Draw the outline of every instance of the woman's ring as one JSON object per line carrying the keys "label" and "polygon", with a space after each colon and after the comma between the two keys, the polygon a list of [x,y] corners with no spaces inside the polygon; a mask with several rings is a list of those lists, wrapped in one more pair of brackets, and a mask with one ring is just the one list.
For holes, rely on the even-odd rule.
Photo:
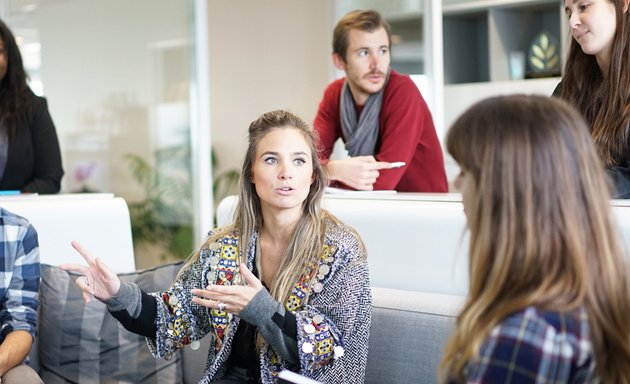
{"label": "woman's ring", "polygon": [[226,304],[222,302],[219,302],[217,306],[217,309],[220,311],[225,311],[226,307]]}

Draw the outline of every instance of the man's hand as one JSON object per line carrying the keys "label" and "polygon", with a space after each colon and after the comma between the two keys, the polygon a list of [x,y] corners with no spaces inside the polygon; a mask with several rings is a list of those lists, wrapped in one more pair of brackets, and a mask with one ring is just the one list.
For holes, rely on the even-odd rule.
{"label": "man's hand", "polygon": [[379,176],[379,170],[391,168],[392,163],[386,162],[379,162],[372,156],[359,156],[345,159],[329,161],[326,165],[331,180],[338,181],[348,186],[357,190],[373,190],[373,185]]}

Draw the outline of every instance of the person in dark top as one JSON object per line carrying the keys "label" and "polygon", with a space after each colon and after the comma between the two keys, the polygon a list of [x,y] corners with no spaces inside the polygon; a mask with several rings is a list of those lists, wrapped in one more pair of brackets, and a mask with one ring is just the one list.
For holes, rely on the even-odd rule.
{"label": "person in dark top", "polygon": [[37,96],[31,91],[26,82],[27,77],[16,41],[12,33],[4,23],[0,20],[0,190],[17,190],[30,193],[50,194],[59,192],[63,171],[59,144],[55,128],[47,108],[46,99]]}
{"label": "person in dark top", "polygon": [[628,263],[609,202],[609,188],[586,123],[578,111],[560,99],[541,96],[512,95],[490,98],[477,103],[459,117],[447,133],[447,149],[462,169],[454,184],[461,192],[470,235],[468,298],[458,318],[455,331],[446,346],[441,367],[444,383],[630,383],[630,275]]}
{"label": "person in dark top", "polygon": [[569,53],[565,66],[563,78],[553,94],[568,101],[582,113],[591,127],[592,136],[609,175],[615,187],[612,198],[630,198],[630,31],[629,0],[623,0],[564,0],[565,10],[569,20],[572,39]]}
{"label": "person in dark top", "polygon": [[60,267],[84,275],[76,280],[87,301],[93,296],[106,303],[112,314],[129,330],[145,336],[154,356],[168,358],[178,349],[188,345],[197,349],[200,339],[210,333],[211,339],[206,370],[202,383],[273,383],[281,369],[288,369],[324,383],[364,383],[371,314],[371,295],[366,250],[357,233],[320,207],[326,183],[325,173],[317,157],[312,131],[303,120],[286,111],[273,111],[264,114],[249,126],[249,144],[241,174],[239,201],[232,224],[211,232],[205,243],[186,263],[168,290],[148,295],[132,284],[122,284],[116,275],[79,245],[72,243],[89,265],[69,264]]}

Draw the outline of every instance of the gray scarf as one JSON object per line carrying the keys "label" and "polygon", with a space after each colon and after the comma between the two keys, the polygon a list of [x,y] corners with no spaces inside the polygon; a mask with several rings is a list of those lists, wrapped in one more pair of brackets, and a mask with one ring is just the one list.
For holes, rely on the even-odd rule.
{"label": "gray scarf", "polygon": [[378,140],[380,127],[379,118],[385,88],[389,79],[390,70],[388,70],[385,82],[383,87],[380,91],[369,96],[358,119],[354,102],[347,80],[345,81],[341,92],[340,103],[340,110],[341,128],[345,143],[345,147],[351,157],[357,156],[374,155],[376,148],[376,144]]}

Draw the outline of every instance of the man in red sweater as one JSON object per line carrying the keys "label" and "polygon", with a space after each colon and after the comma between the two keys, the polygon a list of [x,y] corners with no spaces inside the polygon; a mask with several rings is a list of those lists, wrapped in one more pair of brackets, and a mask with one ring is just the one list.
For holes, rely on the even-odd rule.
{"label": "man in red sweater", "polygon": [[[377,11],[351,11],[340,20],[334,30],[332,58],[335,66],[346,73],[346,78],[336,80],[327,87],[314,122],[314,126],[319,135],[320,156],[326,167],[332,181],[341,186],[359,190],[395,190],[403,192],[448,192],[442,152],[435,130],[430,112],[421,94],[408,75],[402,75],[390,69],[391,28]],[[340,136],[343,140],[350,158],[338,160],[329,160],[335,142]]]}

